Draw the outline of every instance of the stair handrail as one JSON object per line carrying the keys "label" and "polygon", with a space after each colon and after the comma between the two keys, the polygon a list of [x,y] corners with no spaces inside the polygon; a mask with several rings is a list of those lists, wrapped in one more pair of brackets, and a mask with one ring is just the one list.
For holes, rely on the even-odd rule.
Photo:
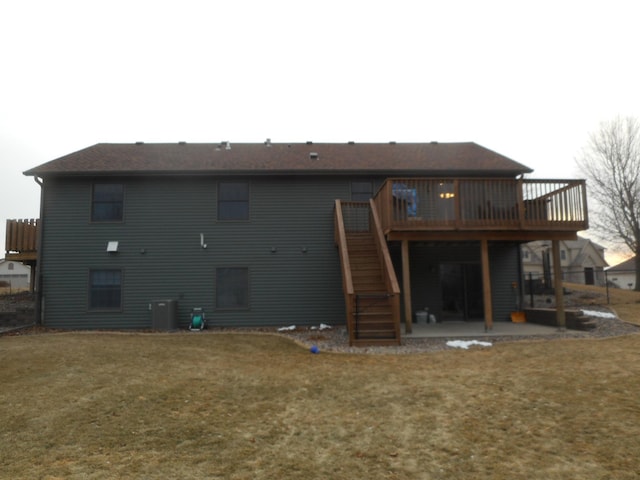
{"label": "stair handrail", "polygon": [[371,226],[382,267],[386,286],[389,293],[396,295],[400,295],[400,290],[399,286],[393,265],[382,230],[381,223],[374,200],[370,199]]}
{"label": "stair handrail", "polygon": [[334,214],[335,226],[334,230],[335,234],[335,241],[337,245],[341,261],[341,269],[343,284],[343,291],[345,298],[347,317],[347,325],[350,338],[350,345],[354,342],[354,290],[347,244],[346,231],[345,227],[341,201],[336,198]]}

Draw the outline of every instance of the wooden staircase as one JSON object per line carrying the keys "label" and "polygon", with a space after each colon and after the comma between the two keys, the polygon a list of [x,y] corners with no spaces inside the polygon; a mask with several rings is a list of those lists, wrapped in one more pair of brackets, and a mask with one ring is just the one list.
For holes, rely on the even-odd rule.
{"label": "wooden staircase", "polygon": [[[336,241],[339,247],[347,312],[347,322],[349,330],[350,345],[360,346],[381,345],[399,345],[401,341],[399,319],[399,290],[384,238],[380,230],[376,230],[377,220],[374,212],[370,212],[370,204],[359,204],[348,201],[345,207],[337,200],[336,205]],[[367,216],[371,213],[371,222],[366,222],[367,228],[345,225],[341,208],[352,208],[366,209]]]}
{"label": "wooden staircase", "polygon": [[388,292],[385,284],[374,238],[372,233],[353,233],[347,234],[347,241],[355,298],[354,305],[355,335],[355,344],[397,344],[399,339],[396,335],[393,312],[393,295]]}

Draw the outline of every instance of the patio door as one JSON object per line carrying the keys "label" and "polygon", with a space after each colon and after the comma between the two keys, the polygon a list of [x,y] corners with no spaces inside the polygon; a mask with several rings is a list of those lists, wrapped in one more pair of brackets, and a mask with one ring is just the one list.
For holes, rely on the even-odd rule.
{"label": "patio door", "polygon": [[442,321],[460,321],[483,320],[484,316],[481,266],[476,263],[442,263],[439,268],[440,274],[440,282],[442,293]]}

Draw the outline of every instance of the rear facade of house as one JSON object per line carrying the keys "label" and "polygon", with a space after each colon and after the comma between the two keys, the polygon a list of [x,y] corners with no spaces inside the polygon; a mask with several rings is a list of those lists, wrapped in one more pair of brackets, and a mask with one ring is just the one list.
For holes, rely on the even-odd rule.
{"label": "rear facade of house", "polygon": [[[377,228],[385,240],[380,259],[389,258],[405,302],[397,302],[406,317],[415,318],[414,312],[426,309],[438,320],[487,320],[487,302],[491,302],[491,321],[508,321],[516,302],[521,275],[519,245],[524,241],[542,237],[522,224],[522,177],[529,168],[473,143],[453,144],[271,144],[258,144],[99,144],[26,171],[42,185],[37,277],[41,322],[50,327],[74,329],[152,329],[168,308],[171,326],[187,328],[193,308],[203,308],[208,325],[225,327],[345,324],[353,305],[346,299],[345,260],[338,233],[344,230],[352,211],[364,211],[365,230],[373,229],[372,211],[382,219]],[[573,239],[578,228],[573,224],[554,231],[556,236]],[[486,189],[497,181],[501,193],[487,201]],[[490,260],[483,268],[481,239]],[[355,302],[364,305],[371,294],[364,292]],[[495,199],[510,197],[508,208]],[[587,225],[583,214],[579,227]]]}

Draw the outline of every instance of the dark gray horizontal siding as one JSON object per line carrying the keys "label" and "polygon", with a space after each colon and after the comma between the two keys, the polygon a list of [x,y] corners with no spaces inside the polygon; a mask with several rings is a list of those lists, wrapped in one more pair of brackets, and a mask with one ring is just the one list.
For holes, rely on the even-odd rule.
{"label": "dark gray horizontal siding", "polygon": [[[439,265],[445,263],[475,263],[480,264],[480,242],[442,243],[428,243],[412,242],[410,248],[411,298],[413,311],[428,308],[430,312],[439,317],[442,311],[442,290],[439,277]],[[518,280],[518,269],[517,246],[512,243],[490,243],[489,253],[491,268],[490,270],[494,321],[506,321],[510,319],[510,313],[515,309],[516,297],[511,283]],[[399,244],[393,244],[390,248],[398,280],[402,281],[401,253]]]}
{"label": "dark gray horizontal siding", "polygon": [[491,243],[489,252],[491,264],[491,268],[490,273],[491,277],[494,321],[510,321],[511,313],[517,309],[518,303],[518,294],[519,288],[518,283],[521,276],[519,272],[519,266],[518,245],[504,242],[506,243]]}
{"label": "dark gray horizontal siding", "polygon": [[[177,299],[180,325],[187,326],[191,307],[204,307],[210,324],[243,326],[334,323],[344,323],[344,311],[338,255],[333,241],[333,205],[336,198],[348,199],[350,195],[350,180],[337,177],[315,177],[310,179],[290,177],[251,179],[251,217],[249,222],[216,222],[217,179],[212,177],[147,178],[123,179],[125,186],[125,217],[123,223],[90,223],[91,182],[86,179],[48,180],[45,185],[44,239],[42,269],[46,324],[66,328],[150,328],[149,302],[161,299]],[[239,311],[215,310],[215,268],[225,266],[248,267],[250,277],[250,304],[248,309]],[[88,275],[91,268],[120,268],[123,272],[123,309],[118,312],[95,312],[88,309]],[[119,241],[119,252],[111,255],[106,252],[107,241]],[[200,247],[200,233],[204,234],[207,250]]]}

